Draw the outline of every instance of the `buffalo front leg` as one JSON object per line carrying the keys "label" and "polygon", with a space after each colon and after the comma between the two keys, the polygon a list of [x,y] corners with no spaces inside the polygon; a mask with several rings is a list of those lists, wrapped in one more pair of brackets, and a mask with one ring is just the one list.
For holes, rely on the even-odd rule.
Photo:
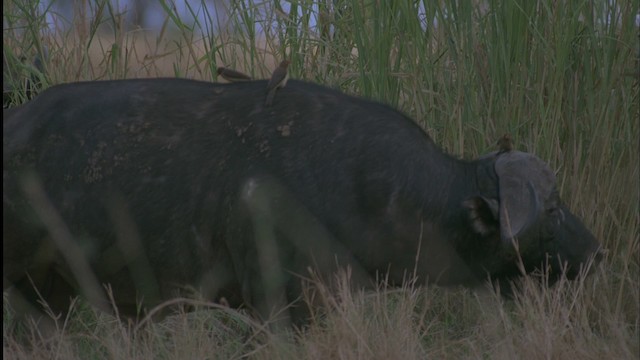
{"label": "buffalo front leg", "polygon": [[350,268],[352,285],[364,286],[370,283],[368,275],[346,249],[290,191],[272,177],[263,176],[249,178],[241,187],[240,200],[244,221],[251,230],[247,232],[245,228],[241,247],[235,240],[233,245],[242,252],[234,258],[240,261],[240,266],[235,267],[241,280],[245,301],[249,300],[262,317],[275,315],[278,326],[293,323],[301,325],[308,321],[309,313],[308,304],[300,304],[303,279],[309,278],[311,270],[324,281],[330,281],[337,270],[346,267]]}

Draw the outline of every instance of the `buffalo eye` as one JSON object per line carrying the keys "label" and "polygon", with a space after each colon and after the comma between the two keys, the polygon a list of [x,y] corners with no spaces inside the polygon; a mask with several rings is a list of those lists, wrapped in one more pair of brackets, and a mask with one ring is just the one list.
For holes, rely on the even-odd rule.
{"label": "buffalo eye", "polygon": [[549,210],[553,210],[557,209],[561,206],[561,202],[558,190],[554,187],[554,188],[548,198],[546,204]]}
{"label": "buffalo eye", "polygon": [[548,218],[552,220],[553,221],[555,225],[560,225],[565,220],[565,216],[563,211],[562,209],[558,207],[554,207],[546,210]]}
{"label": "buffalo eye", "polygon": [[462,205],[467,211],[470,224],[474,231],[482,236],[487,236],[498,231],[499,224],[498,219],[498,203],[495,199],[490,199],[480,196],[474,196],[464,201]]}

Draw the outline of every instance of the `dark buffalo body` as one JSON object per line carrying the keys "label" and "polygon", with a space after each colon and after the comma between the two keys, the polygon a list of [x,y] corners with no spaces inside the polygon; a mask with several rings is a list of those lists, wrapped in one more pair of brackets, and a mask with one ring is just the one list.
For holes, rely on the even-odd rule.
{"label": "dark buffalo body", "polygon": [[548,263],[555,277],[567,263],[569,277],[575,277],[581,267],[600,246],[583,224],[558,199],[553,172],[538,157],[518,152],[494,153],[473,161],[458,160],[443,152],[414,121],[385,105],[344,94],[322,86],[292,80],[279,91],[271,107],[264,107],[266,81],[222,84],[176,79],[150,79],[77,83],[55,86],[21,107],[3,112],[3,282],[34,302],[33,281],[44,298],[63,307],[69,294],[80,292],[77,266],[63,246],[65,240],[76,244],[75,258],[80,253],[100,284],[110,284],[122,311],[133,310],[138,301],[150,306],[194,288],[213,301],[223,296],[234,305],[249,304],[265,316],[272,305],[295,300],[300,294],[300,276],[308,276],[309,266],[329,275],[338,266],[350,265],[362,280],[384,272],[394,284],[415,273],[420,280],[447,285],[474,285],[487,278],[510,279],[521,274],[512,240],[515,236],[527,272]]}

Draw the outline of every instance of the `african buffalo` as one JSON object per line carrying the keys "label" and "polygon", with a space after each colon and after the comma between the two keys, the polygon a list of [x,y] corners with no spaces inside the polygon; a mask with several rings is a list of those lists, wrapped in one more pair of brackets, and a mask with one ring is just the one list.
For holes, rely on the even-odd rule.
{"label": "african buffalo", "polygon": [[547,265],[553,278],[564,272],[573,279],[592,256],[599,257],[599,242],[559,199],[554,172],[536,156],[518,151],[495,152],[472,161],[460,160],[442,151],[416,123],[393,108],[311,83],[291,81],[277,93],[272,107],[264,107],[266,81],[220,84],[180,79],[148,79],[75,83],[51,87],[26,105],[3,112],[3,284],[31,302],[37,300],[33,284],[54,309],[61,310],[68,304],[68,297],[82,292],[99,300],[102,284],[109,284],[122,314],[134,314],[139,302],[148,307],[193,288],[212,301],[223,297],[233,306],[247,305],[265,317],[273,308],[299,298],[301,277],[309,276],[309,267],[324,275],[349,265],[361,286],[384,273],[391,284],[398,284],[408,276],[443,285],[475,285],[488,279],[508,280]]}

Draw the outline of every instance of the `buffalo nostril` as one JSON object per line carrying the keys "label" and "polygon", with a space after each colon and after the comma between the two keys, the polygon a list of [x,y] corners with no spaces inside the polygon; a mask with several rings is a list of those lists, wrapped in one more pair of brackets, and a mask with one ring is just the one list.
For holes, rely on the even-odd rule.
{"label": "buffalo nostril", "polygon": [[606,249],[600,246],[598,246],[598,248],[595,252],[594,258],[599,261],[603,259],[609,252],[609,249]]}
{"label": "buffalo nostril", "polygon": [[608,252],[609,250],[607,249],[599,248],[596,252],[594,256],[594,263],[596,264],[600,263]]}
{"label": "buffalo nostril", "polygon": [[599,248],[595,251],[591,257],[592,259],[590,265],[588,261],[581,266],[587,266],[587,270],[586,274],[591,274],[595,271],[597,266],[604,258],[608,251],[607,249]]}

